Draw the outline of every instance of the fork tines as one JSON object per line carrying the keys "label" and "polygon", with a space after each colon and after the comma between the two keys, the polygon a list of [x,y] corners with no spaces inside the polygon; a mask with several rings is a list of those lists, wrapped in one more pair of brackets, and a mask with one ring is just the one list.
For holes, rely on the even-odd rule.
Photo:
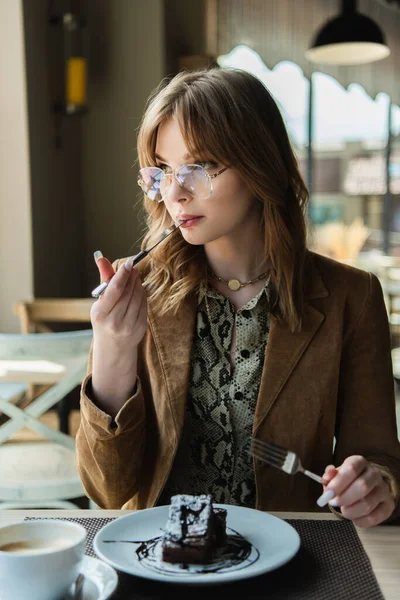
{"label": "fork tines", "polygon": [[254,457],[269,464],[271,466],[281,469],[283,469],[288,454],[287,450],[271,442],[265,442],[260,440],[256,438],[252,438],[251,445],[251,451]]}

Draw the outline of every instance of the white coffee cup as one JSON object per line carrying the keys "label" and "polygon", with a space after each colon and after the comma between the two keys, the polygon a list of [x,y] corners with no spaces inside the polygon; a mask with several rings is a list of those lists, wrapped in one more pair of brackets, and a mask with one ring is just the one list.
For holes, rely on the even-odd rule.
{"label": "white coffee cup", "polygon": [[0,527],[0,600],[61,600],[79,575],[85,552],[87,532],[81,525],[72,522],[49,519],[44,519],[11,524]]}

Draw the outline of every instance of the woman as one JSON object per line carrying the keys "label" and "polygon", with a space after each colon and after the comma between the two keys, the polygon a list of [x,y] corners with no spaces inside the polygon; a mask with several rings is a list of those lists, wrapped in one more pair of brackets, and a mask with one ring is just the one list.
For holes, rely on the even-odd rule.
{"label": "woman", "polygon": [[[308,197],[278,107],[262,83],[247,72],[215,70],[179,74],[151,96],[138,135],[139,183],[144,191],[149,230],[143,245],[148,248],[173,221],[184,223],[133,269],[131,257],[112,264],[99,253],[94,253],[102,281],[109,280],[109,286],[92,308],[94,339],[87,376],[82,386],[82,421],[77,437],[78,466],[87,493],[100,507],[138,509],[168,503],[174,493],[211,493],[215,501],[272,510],[316,510],[327,502],[360,527],[374,526],[399,514],[400,450],[396,427],[388,323],[380,286],[376,277],[307,251],[304,214]],[[325,474],[324,487],[302,475],[291,476],[252,459],[249,453],[251,435],[295,451],[308,470]]]}

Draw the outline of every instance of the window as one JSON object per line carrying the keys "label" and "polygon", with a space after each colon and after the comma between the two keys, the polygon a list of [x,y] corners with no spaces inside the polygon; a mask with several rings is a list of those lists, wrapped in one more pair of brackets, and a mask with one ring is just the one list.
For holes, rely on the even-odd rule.
{"label": "window", "polygon": [[[383,214],[386,189],[386,153],[388,134],[390,98],[382,92],[373,100],[359,84],[351,84],[346,90],[332,77],[316,71],[312,77],[313,108],[312,121],[312,178],[310,188],[310,215],[315,231],[315,249],[336,258],[352,258],[360,252],[382,253],[383,243]],[[286,61],[281,62],[271,69],[266,66],[259,55],[247,46],[239,45],[228,54],[217,58],[221,67],[241,68],[258,77],[264,83],[276,100],[280,108],[303,175],[307,182],[309,103],[310,83],[297,64]],[[391,114],[393,139],[390,165],[391,185],[390,189],[393,195],[393,215],[391,227],[392,253],[400,255],[400,108],[392,105]]]}

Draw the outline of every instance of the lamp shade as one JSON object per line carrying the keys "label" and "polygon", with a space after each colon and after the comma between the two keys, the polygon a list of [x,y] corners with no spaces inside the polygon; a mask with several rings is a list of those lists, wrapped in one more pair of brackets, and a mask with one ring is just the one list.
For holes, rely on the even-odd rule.
{"label": "lamp shade", "polygon": [[377,24],[370,18],[357,12],[354,6],[354,2],[349,3],[352,9],[347,8],[344,1],[342,14],[328,21],[317,34],[310,47],[305,54],[306,58],[312,62],[323,64],[348,65],[367,63],[380,60],[390,55],[390,50],[386,44],[383,33]]}

